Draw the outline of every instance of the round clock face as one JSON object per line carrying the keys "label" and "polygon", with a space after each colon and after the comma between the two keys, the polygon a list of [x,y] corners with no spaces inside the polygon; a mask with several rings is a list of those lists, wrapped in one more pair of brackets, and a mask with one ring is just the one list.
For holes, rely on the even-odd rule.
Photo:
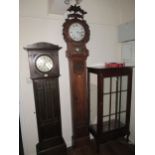
{"label": "round clock face", "polygon": [[43,56],[39,56],[36,61],[36,66],[39,71],[44,72],[49,72],[53,67],[53,61],[50,57],[46,55],[41,55]]}
{"label": "round clock face", "polygon": [[76,22],[76,23],[71,24],[69,28],[69,35],[72,40],[76,41],[80,41],[84,38],[85,34],[85,30],[83,26],[79,23]]}

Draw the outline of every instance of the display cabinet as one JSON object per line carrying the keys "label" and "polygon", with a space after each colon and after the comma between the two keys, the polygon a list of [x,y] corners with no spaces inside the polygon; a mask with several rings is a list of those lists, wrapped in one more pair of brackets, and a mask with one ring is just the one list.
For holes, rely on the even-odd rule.
{"label": "display cabinet", "polygon": [[[100,144],[105,142],[109,140],[115,139],[121,137],[126,137],[127,141],[129,139],[130,131],[129,132],[130,116],[131,97],[132,77],[132,67],[109,68],[97,67],[89,67],[87,68],[88,74],[88,92],[89,114],[89,131],[93,136],[95,139],[97,146],[97,150],[99,153],[99,148]],[[96,121],[92,121],[92,112],[93,114],[95,109],[96,111]],[[95,80],[95,78],[91,78],[96,74],[96,84],[94,84]],[[98,86],[94,92],[94,88],[95,89],[94,85]],[[94,95],[96,92],[96,100],[94,96]]]}

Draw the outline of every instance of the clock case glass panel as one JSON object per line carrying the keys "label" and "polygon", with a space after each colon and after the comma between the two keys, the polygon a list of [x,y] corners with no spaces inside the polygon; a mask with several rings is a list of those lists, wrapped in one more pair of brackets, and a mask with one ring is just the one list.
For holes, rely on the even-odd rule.
{"label": "clock case glass panel", "polygon": [[[29,56],[30,65],[30,69],[31,77],[32,79],[37,78],[45,78],[45,76],[46,74],[48,78],[58,76],[60,75],[58,66],[59,66],[58,62],[60,61],[56,61],[56,59],[58,56],[58,52],[56,51],[52,52],[44,51],[45,54],[40,53],[40,51],[33,51],[33,54],[32,52],[28,52]],[[41,56],[42,55],[48,55],[53,61],[53,67],[50,71],[46,72],[43,72],[39,71],[39,70],[36,65],[36,61],[39,56]]]}
{"label": "clock case glass panel", "polygon": [[[85,20],[75,19],[66,19],[66,21],[63,26],[64,30],[63,28],[63,35],[66,42],[70,42],[74,44],[75,42],[75,44],[79,44],[83,43],[83,44],[89,41],[90,31],[86,21]],[[81,34],[76,33],[78,32],[71,34],[71,33],[73,29],[74,25],[76,28],[75,27],[76,31],[79,31],[79,28],[81,32],[80,32]],[[74,39],[75,35],[78,35],[75,37],[78,37]]]}
{"label": "clock case glass panel", "polygon": [[51,71],[53,67],[54,63],[53,65],[53,61],[52,58],[47,55],[41,55],[37,57],[36,60],[35,64],[37,69],[40,71],[45,73]]}
{"label": "clock case glass panel", "polygon": [[69,35],[71,38],[72,39],[75,41],[80,41],[84,38],[85,34],[85,30],[83,26],[84,25],[79,24],[81,23],[76,22],[74,23],[72,23],[69,28]]}

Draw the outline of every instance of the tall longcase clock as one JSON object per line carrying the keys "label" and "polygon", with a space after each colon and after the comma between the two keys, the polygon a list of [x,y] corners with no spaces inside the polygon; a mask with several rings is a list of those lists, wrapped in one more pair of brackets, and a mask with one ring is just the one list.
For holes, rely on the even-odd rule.
{"label": "tall longcase clock", "polygon": [[87,23],[83,18],[84,14],[86,14],[86,12],[80,8],[80,6],[75,5],[70,7],[68,10],[69,14],[63,25],[63,32],[64,40],[66,41],[67,47],[66,55],[67,55],[69,61],[70,79],[71,90],[72,118],[73,134],[72,138],[73,142],[73,146],[77,147],[87,143],[89,142],[88,121],[88,112],[87,95],[87,91],[86,70],[86,61],[88,54],[88,49],[86,48],[86,44],[89,40],[90,33],[88,24]]}
{"label": "tall longcase clock", "polygon": [[37,155],[66,155],[66,146],[64,140],[62,136],[61,125],[60,105],[59,92],[59,68],[58,51],[60,48],[59,46],[48,43],[43,42],[37,43],[30,45],[24,48],[28,51],[29,62],[30,66],[30,72],[31,78],[33,82],[34,94],[36,111],[37,119],[38,130],[39,142],[36,146],[37,150]]}

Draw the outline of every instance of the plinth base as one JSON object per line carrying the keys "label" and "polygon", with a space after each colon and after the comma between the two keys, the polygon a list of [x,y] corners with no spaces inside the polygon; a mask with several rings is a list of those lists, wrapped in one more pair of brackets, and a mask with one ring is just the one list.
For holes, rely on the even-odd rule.
{"label": "plinth base", "polygon": [[66,145],[63,139],[60,140],[62,141],[53,141],[53,140],[46,142],[38,143],[36,147],[37,147],[37,155],[67,155],[67,152]]}
{"label": "plinth base", "polygon": [[76,138],[72,138],[73,144],[74,149],[75,148],[85,146],[85,145],[89,145],[90,144],[90,140],[89,136],[85,136],[87,137]]}

